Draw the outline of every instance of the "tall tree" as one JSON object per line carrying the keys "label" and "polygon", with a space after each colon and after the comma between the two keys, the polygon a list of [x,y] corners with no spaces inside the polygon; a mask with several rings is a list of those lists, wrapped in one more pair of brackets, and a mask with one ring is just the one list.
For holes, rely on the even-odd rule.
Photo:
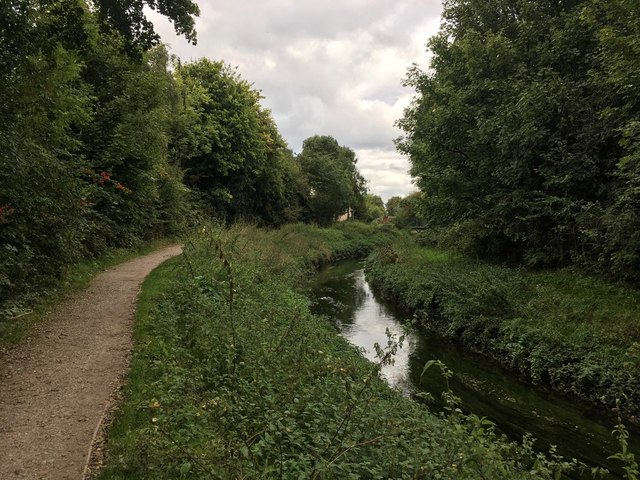
{"label": "tall tree", "polygon": [[[89,92],[81,77],[82,66],[78,53],[68,47],[61,33],[75,28],[83,19],[83,5],[72,1],[39,6],[33,1],[18,1],[0,4],[0,90],[3,96],[0,105],[0,251],[0,300],[17,291],[26,283],[37,284],[44,278],[59,275],[64,265],[78,258],[81,245],[85,208],[82,202],[87,189],[78,176],[84,164],[79,153],[80,145],[72,132],[86,125],[90,117]],[[66,14],[67,8],[79,7],[79,19]],[[81,28],[75,35],[82,35],[85,29]]]}
{"label": "tall tree", "polygon": [[[168,106],[172,81],[167,66],[167,53],[161,48],[132,55],[127,50],[127,41],[113,28],[101,28],[96,12],[82,0],[12,0],[0,3],[0,117],[0,251],[0,300],[5,300],[59,276],[69,264],[84,255],[98,253],[108,246],[128,245],[143,238],[166,233],[176,215],[170,213],[180,206],[180,172],[168,164],[166,147]],[[6,311],[0,307],[0,318]]]}
{"label": "tall tree", "polygon": [[340,146],[336,139],[330,136],[320,136],[316,135],[307,139],[303,143],[303,148],[298,157],[302,170],[308,181],[309,189],[309,204],[311,220],[323,225],[329,224],[350,208],[362,208],[366,191],[364,178],[360,174],[356,166],[356,155],[349,147]]}
{"label": "tall tree", "polygon": [[289,181],[295,170],[291,163],[291,155],[269,112],[260,105],[261,95],[232,68],[222,62],[214,62],[205,59],[181,66],[177,71],[178,81],[183,89],[184,108],[172,141],[172,151],[185,171],[187,185],[200,191],[215,214],[230,220],[244,218],[270,224],[282,223],[283,219],[290,219],[296,209],[291,203],[292,197],[287,190],[299,183]]}
{"label": "tall tree", "polygon": [[196,44],[195,17],[200,14],[198,5],[192,0],[94,0],[103,23],[112,27],[121,34],[129,46],[137,47],[146,50],[158,44],[160,40],[158,35],[155,31],[152,23],[147,18],[144,11],[145,7],[157,11],[171,20],[177,33],[185,36],[186,39],[192,43]]}
{"label": "tall tree", "polygon": [[365,209],[361,218],[363,220],[367,222],[371,222],[378,219],[382,218],[385,214],[385,210],[384,203],[381,197],[377,195],[366,192],[364,201]]}
{"label": "tall tree", "polygon": [[[619,195],[621,184],[633,185],[633,180],[618,165],[635,139],[633,118],[637,118],[638,107],[630,87],[637,83],[637,61],[633,39],[637,6],[628,1],[570,0],[552,3],[545,0],[450,0],[445,2],[443,30],[428,42],[434,54],[430,73],[412,69],[406,82],[417,90],[417,97],[398,124],[406,131],[397,148],[411,157],[412,171],[424,193],[421,208],[430,225],[464,233],[473,252],[484,256],[517,259],[534,266],[561,265],[576,262],[604,265],[622,246],[606,253],[602,248],[607,222],[606,210]],[[634,209],[618,203],[626,216]]]}
{"label": "tall tree", "polygon": [[391,196],[387,201],[385,207],[386,211],[386,215],[393,216],[397,215],[400,204],[402,200],[402,197],[398,196]]}
{"label": "tall tree", "polygon": [[602,222],[592,222],[588,231],[593,239],[589,253],[619,277],[637,281],[640,270],[640,35],[640,4],[634,1],[622,0],[599,1],[593,0],[583,12],[583,18],[596,29],[599,45],[595,54],[602,68],[591,72],[591,78],[601,94],[603,107],[600,115],[615,135],[621,152],[614,171],[615,188],[611,200],[602,213]]}

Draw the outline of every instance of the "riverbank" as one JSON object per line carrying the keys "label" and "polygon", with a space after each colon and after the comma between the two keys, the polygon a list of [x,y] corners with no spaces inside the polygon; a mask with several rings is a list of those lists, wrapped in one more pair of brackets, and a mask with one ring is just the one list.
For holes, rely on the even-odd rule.
{"label": "riverbank", "polygon": [[441,418],[393,390],[376,377],[377,368],[340,337],[326,319],[310,314],[308,299],[298,291],[314,265],[363,253],[398,236],[391,231],[349,223],[329,230],[297,225],[271,231],[239,226],[230,230],[204,229],[197,238],[187,239],[184,258],[173,261],[152,273],[145,284],[136,322],[136,341],[125,399],[109,435],[107,463],[100,479],[148,478],[501,478],[505,479],[554,478],[554,472],[567,466],[551,463],[531,451],[531,444],[521,447],[497,438],[481,419],[456,413]]}
{"label": "riverbank", "polygon": [[640,412],[640,292],[614,285],[570,271],[532,272],[474,261],[454,253],[417,246],[412,240],[406,238],[376,251],[367,261],[367,277],[374,287],[415,314],[419,322],[469,349],[485,354],[522,373],[534,383],[547,385],[554,389],[608,409],[615,408],[617,399],[621,399],[626,417],[637,423]]}
{"label": "riverbank", "polygon": [[[538,451],[547,452],[554,444],[557,452],[565,458],[576,458],[593,468],[607,468],[611,473],[607,479],[624,479],[623,463],[610,457],[620,451],[620,445],[611,433],[617,422],[608,415],[598,414],[598,409],[526,382],[520,374],[508,370],[487,356],[472,352],[425,327],[417,326],[407,329],[407,313],[382,297],[366,280],[363,262],[359,260],[348,260],[324,267],[315,278],[310,294],[312,312],[326,315],[335,325],[339,332],[355,346],[366,349],[365,356],[372,358],[374,343],[386,344],[386,330],[406,337],[392,364],[383,367],[381,374],[390,384],[415,398],[427,393],[435,399],[429,406],[433,411],[443,404],[438,401],[442,391],[449,387],[460,400],[460,409],[491,420],[499,431],[516,441],[520,441],[526,433],[536,438],[535,446]],[[441,360],[454,374],[446,380],[436,368],[422,374],[425,363],[435,359]],[[640,431],[630,428],[629,452],[640,455]],[[594,478],[588,474],[571,476],[574,480]]]}

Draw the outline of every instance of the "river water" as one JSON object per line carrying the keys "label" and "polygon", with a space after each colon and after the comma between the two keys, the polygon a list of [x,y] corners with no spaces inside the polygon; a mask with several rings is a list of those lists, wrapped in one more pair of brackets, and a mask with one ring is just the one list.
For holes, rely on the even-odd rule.
{"label": "river water", "polygon": [[[365,357],[375,360],[374,344],[387,345],[387,331],[398,337],[404,334],[405,340],[395,357],[394,364],[384,367],[381,373],[391,386],[411,395],[417,392],[430,392],[437,400],[445,387],[444,381],[437,368],[432,368],[420,379],[425,362],[434,359],[442,360],[455,374],[450,383],[455,394],[461,398],[464,410],[487,418],[496,424],[498,430],[518,441],[526,431],[536,439],[535,448],[546,452],[551,445],[556,445],[558,453],[568,458],[576,458],[591,466],[605,467],[612,472],[607,478],[622,478],[618,462],[606,458],[618,451],[618,446],[611,434],[616,422],[598,410],[542,388],[533,387],[520,377],[487,358],[464,350],[442,338],[434,332],[422,328],[406,327],[409,316],[376,295],[367,282],[361,262],[347,261],[327,268],[320,272],[311,289],[312,307],[314,313],[326,315],[333,321],[342,335],[355,345],[365,349]],[[631,451],[640,457],[640,432],[636,429],[631,432]],[[430,408],[440,408],[437,403]]]}

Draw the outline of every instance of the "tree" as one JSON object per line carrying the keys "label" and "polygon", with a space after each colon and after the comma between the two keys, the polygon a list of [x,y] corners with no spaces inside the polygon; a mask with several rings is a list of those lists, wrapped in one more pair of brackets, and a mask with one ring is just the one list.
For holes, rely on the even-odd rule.
{"label": "tree", "polygon": [[185,180],[187,185],[201,192],[205,202],[217,216],[231,220],[242,218],[268,224],[279,224],[286,220],[297,220],[298,207],[293,199],[299,194],[290,192],[301,188],[297,170],[286,144],[279,133],[269,111],[260,106],[261,94],[235,70],[224,63],[202,60],[177,67],[177,81],[180,87],[183,105],[174,124],[171,146],[172,153],[186,172]]}
{"label": "tree", "polygon": [[[635,121],[638,114],[637,73],[637,5],[628,1],[573,0],[558,2],[519,0],[450,0],[445,3],[442,31],[428,42],[434,55],[430,73],[411,68],[406,82],[417,90],[417,98],[398,123],[405,133],[396,146],[410,157],[414,176],[423,195],[421,208],[429,225],[464,232],[471,252],[485,257],[521,261],[530,266],[558,266],[575,262],[607,269],[611,258],[634,258],[633,252],[620,253],[632,243],[620,239],[612,250],[603,247],[629,219],[634,224],[633,176],[628,167],[619,166],[636,144]],[[610,224],[611,215],[621,220]]]}
{"label": "tree", "polygon": [[[150,238],[171,231],[171,218],[177,218],[167,213],[172,207],[161,199],[161,189],[174,189],[173,195],[179,195],[182,174],[169,160],[167,136],[170,124],[171,107],[170,98],[174,85],[168,68],[169,58],[165,48],[160,46],[145,53],[141,62],[122,53],[123,40],[120,36],[103,34],[100,48],[93,51],[85,75],[93,86],[95,102],[93,122],[81,132],[86,154],[93,174],[103,176],[97,180],[97,191],[90,199],[102,233],[93,236],[96,240],[103,238],[106,246],[131,244],[142,238]],[[91,248],[103,248],[99,243]]]}
{"label": "tree", "polygon": [[400,200],[393,222],[398,228],[406,228],[418,226],[423,226],[424,221],[420,213],[420,208],[423,201],[423,196],[421,192],[413,192]]}
{"label": "tree", "polygon": [[371,222],[377,219],[381,219],[385,215],[385,210],[384,203],[380,196],[369,193],[365,193],[365,210],[364,214],[361,219],[367,222]]}
{"label": "tree", "polygon": [[0,5],[0,91],[4,92],[0,107],[0,251],[0,300],[4,300],[22,289],[24,284],[40,284],[44,279],[60,275],[65,265],[77,259],[80,252],[85,209],[83,198],[88,191],[78,175],[85,164],[79,154],[80,147],[73,133],[87,124],[90,117],[89,92],[81,80],[82,64],[77,53],[67,47],[59,36],[50,35],[56,31],[66,31],[68,17],[45,5],[40,8],[31,1],[17,1]]}
{"label": "tree", "polygon": [[398,212],[402,199],[402,197],[398,196],[391,196],[387,201],[385,209],[386,210],[386,214],[390,216],[395,216],[399,213]]}
{"label": "tree", "polygon": [[161,14],[168,17],[174,25],[176,33],[184,35],[186,39],[192,43],[196,44],[195,17],[199,15],[199,6],[192,0],[96,0],[95,3],[98,9],[99,15],[104,24],[113,28],[123,36],[129,46],[146,50],[158,44],[160,39],[144,12],[145,7],[156,10]]}
{"label": "tree", "polygon": [[607,122],[611,131],[617,134],[618,145],[621,151],[614,172],[615,188],[610,202],[601,211],[602,222],[592,222],[586,231],[593,240],[590,245],[589,257],[596,258],[619,278],[637,281],[640,270],[640,89],[640,69],[638,60],[640,56],[640,6],[637,2],[622,0],[601,1],[593,0],[583,12],[583,18],[596,29],[598,42],[596,56],[601,66],[591,77],[603,98],[601,115]]}
{"label": "tree", "polygon": [[326,225],[334,221],[340,215],[346,212],[349,208],[362,210],[364,204],[365,182],[356,167],[356,161],[355,153],[347,147],[341,146],[332,136],[320,136],[316,135],[307,139],[303,143],[303,149],[298,158],[304,175],[306,176],[309,188],[309,215],[312,220],[322,225]]}
{"label": "tree", "polygon": [[[141,239],[168,233],[179,216],[174,213],[182,207],[181,173],[168,163],[166,145],[171,76],[167,68],[167,53],[162,47],[135,55],[126,54],[126,41],[116,30],[101,28],[97,15],[83,0],[14,0],[0,4],[0,90],[4,93],[0,109],[0,225],[0,301],[29,293],[31,287],[41,287],[64,272],[66,267],[83,256],[96,254],[111,246],[131,245]],[[7,311],[0,308],[0,318]]]}

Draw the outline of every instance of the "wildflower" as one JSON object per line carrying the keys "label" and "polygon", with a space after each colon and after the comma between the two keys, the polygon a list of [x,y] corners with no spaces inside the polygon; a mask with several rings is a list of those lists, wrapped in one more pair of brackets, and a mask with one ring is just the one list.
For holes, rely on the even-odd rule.
{"label": "wildflower", "polygon": [[107,182],[110,181],[111,173],[109,172],[104,171],[99,174],[100,176],[100,178],[98,182],[99,185],[102,186]]}

